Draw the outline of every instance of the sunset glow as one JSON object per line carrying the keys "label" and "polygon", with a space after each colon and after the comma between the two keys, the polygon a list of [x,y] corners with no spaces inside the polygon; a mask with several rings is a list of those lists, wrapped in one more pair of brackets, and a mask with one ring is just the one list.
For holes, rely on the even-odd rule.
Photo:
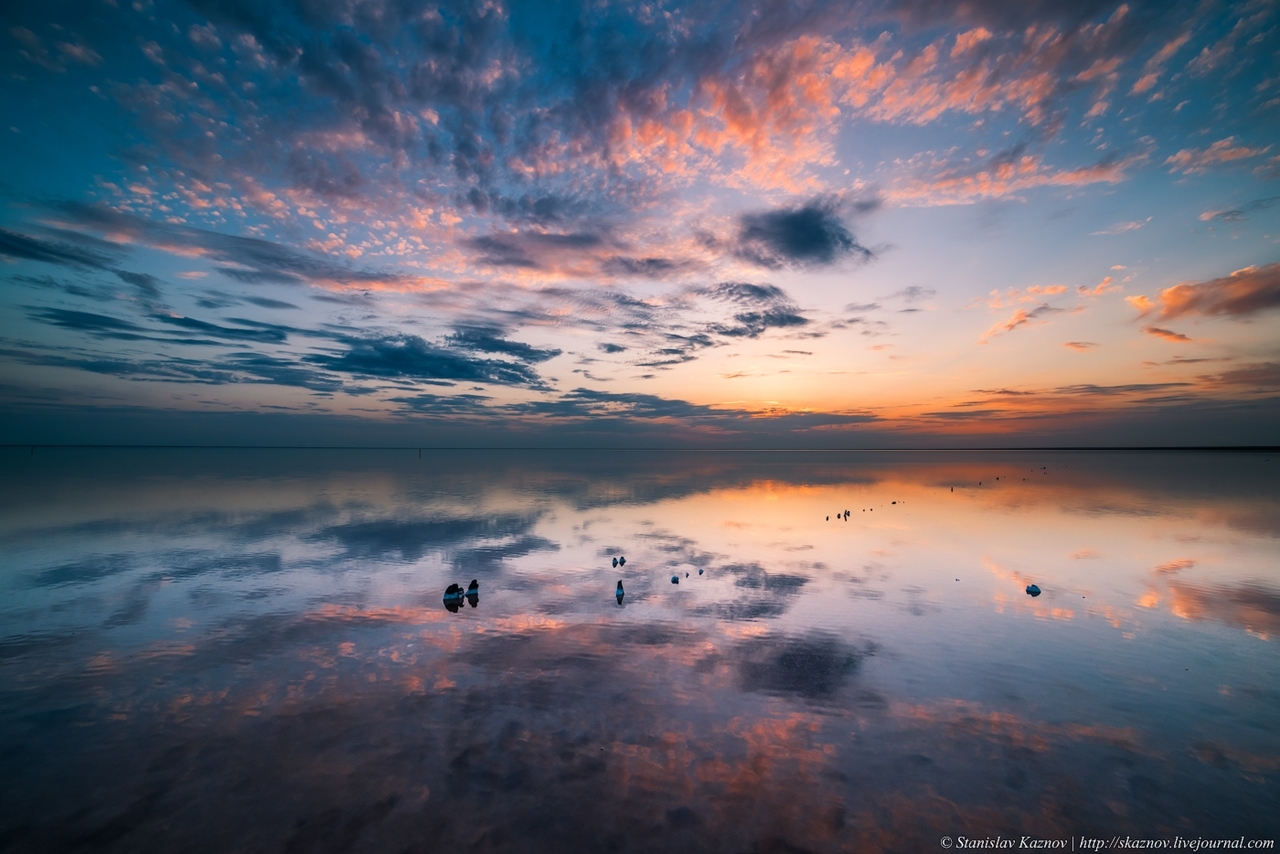
{"label": "sunset glow", "polygon": [[393,3],[384,1],[70,0],[7,7],[0,33],[0,197],[0,436],[5,443],[846,447],[1273,444],[1280,424],[1280,67],[1275,48],[1280,9],[1274,2],[1001,3],[859,2],[740,4]]}

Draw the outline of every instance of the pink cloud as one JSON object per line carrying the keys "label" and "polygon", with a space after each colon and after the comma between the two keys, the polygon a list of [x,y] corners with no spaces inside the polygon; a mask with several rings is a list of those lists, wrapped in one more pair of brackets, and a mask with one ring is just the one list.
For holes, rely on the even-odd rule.
{"label": "pink cloud", "polygon": [[1231,161],[1250,158],[1264,154],[1271,150],[1271,145],[1264,148],[1252,148],[1235,144],[1235,137],[1231,136],[1216,142],[1204,149],[1183,149],[1166,159],[1165,164],[1171,166],[1170,172],[1181,171],[1185,174],[1203,172],[1209,166]]}

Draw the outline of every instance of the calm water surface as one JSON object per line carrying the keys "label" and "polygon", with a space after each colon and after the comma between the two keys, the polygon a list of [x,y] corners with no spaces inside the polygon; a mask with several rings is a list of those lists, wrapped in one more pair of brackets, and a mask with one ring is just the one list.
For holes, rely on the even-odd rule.
{"label": "calm water surface", "polygon": [[[16,851],[938,851],[941,836],[1276,837],[1280,823],[1280,457],[1264,454],[1120,453],[889,454],[441,453],[406,451],[128,451],[0,450],[0,849]],[[446,585],[478,579],[480,597],[452,612],[441,601]]]}

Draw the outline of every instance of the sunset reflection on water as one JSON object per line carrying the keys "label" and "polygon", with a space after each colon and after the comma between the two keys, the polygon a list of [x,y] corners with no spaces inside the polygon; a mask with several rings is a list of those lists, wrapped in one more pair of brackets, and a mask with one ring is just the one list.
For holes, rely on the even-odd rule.
{"label": "sunset reflection on water", "polygon": [[[1248,453],[735,454],[298,451],[5,451],[0,659],[0,849],[215,850],[935,850],[941,835],[1275,835],[1275,786],[1280,780],[1280,547],[1280,457]],[[478,605],[445,610],[444,588],[479,580]]]}

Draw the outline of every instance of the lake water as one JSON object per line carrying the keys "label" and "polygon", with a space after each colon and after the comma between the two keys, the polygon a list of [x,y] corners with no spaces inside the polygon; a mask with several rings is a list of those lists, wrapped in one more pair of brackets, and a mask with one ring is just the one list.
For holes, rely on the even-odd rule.
{"label": "lake water", "polygon": [[[1280,455],[1263,453],[679,453],[5,449],[0,462],[0,849],[16,851],[939,851],[941,837],[1141,838],[1277,837],[1280,817]],[[479,600],[444,607],[445,586],[479,581]]]}

